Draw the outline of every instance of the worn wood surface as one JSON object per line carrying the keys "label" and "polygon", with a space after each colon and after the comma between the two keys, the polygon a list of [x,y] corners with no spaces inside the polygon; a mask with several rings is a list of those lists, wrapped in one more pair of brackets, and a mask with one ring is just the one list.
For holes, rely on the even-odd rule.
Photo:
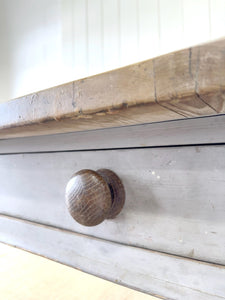
{"label": "worn wood surface", "polygon": [[154,295],[160,296],[167,299],[183,299],[214,300],[225,299],[225,267],[215,264],[211,264],[175,256],[124,245],[89,237],[82,235],[56,229],[49,226],[41,226],[37,224],[1,217],[0,222],[1,233],[0,238],[2,242],[8,243],[52,259],[73,267],[120,284],[128,286],[145,292]]}
{"label": "worn wood surface", "polygon": [[225,143],[225,115],[220,115],[218,116],[204,117],[191,119],[179,120],[131,126],[95,130],[61,134],[20,138],[0,140],[0,153],[4,154],[9,153],[22,153],[33,152],[56,151],[87,150],[99,149],[139,147],[165,146],[178,145],[184,145],[220,143]]}
{"label": "worn wood surface", "polygon": [[7,102],[0,105],[0,138],[39,135],[54,133],[58,133],[100,128],[169,120],[196,116],[220,114],[225,112],[224,100],[225,78],[225,39],[215,42],[183,50],[139,63],[123,68],[87,78],[82,79]]}
{"label": "worn wood surface", "polygon": [[[224,197],[225,193],[225,145],[214,146],[178,147],[139,149],[110,150],[102,151],[90,151],[32,154],[0,155],[0,174],[1,190],[0,213],[15,216],[45,224],[51,225],[117,242],[146,248],[217,263],[225,264],[225,245],[224,241],[225,231],[224,221],[225,207]],[[125,206],[119,215],[114,220],[106,220],[100,225],[93,227],[84,227],[74,221],[67,210],[64,197],[66,184],[74,172],[89,168],[95,170],[102,168],[107,168],[116,172],[123,182],[126,193]]]}

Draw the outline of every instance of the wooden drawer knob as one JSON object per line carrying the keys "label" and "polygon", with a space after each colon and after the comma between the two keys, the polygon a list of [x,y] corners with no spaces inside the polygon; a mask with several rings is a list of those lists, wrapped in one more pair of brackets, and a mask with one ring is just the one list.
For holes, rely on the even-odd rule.
{"label": "wooden drawer knob", "polygon": [[121,210],[125,201],[125,191],[122,183],[119,177],[113,172],[107,169],[101,169],[96,171],[85,169],[74,174],[69,181],[66,187],[66,205],[72,217],[79,223],[86,226],[95,226],[107,219],[115,218]]}

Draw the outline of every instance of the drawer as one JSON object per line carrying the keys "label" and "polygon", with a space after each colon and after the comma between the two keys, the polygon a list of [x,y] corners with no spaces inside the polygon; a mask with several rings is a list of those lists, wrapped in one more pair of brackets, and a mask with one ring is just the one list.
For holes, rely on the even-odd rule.
{"label": "drawer", "polygon": [[[28,95],[1,105],[0,136],[0,241],[38,254],[78,269],[165,299],[186,300],[225,300],[225,217],[225,134],[224,95],[224,41],[187,49],[120,69],[73,82]],[[115,219],[108,219],[94,227],[86,227],[76,223],[69,213],[65,204],[65,189],[72,175],[82,169],[109,169],[115,172],[122,181],[126,192],[126,200],[123,209]],[[98,175],[105,189],[109,209],[115,204],[115,188],[107,183]],[[92,189],[94,195],[98,192]],[[192,119],[199,116],[205,117]]]}
{"label": "drawer", "polygon": [[[1,215],[15,216],[22,219],[63,229],[119,243],[197,259],[209,262],[225,264],[225,245],[224,241],[225,231],[225,204],[224,200],[225,190],[225,145],[206,145],[204,146],[163,147],[129,149],[125,149],[47,153],[36,153],[0,155],[0,172],[1,192],[0,211]],[[124,185],[126,193],[126,201],[123,210],[115,219],[107,220],[95,227],[85,227],[75,222],[67,211],[64,198],[66,184],[73,173],[82,169],[94,169],[107,168],[113,170],[121,179]]]}

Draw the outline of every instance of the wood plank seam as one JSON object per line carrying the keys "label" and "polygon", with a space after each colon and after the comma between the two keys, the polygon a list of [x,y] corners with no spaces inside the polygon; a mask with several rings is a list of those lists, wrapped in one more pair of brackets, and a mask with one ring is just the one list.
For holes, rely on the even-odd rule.
{"label": "wood plank seam", "polygon": [[[200,49],[198,49],[197,54],[197,62],[196,66],[195,81],[195,92],[197,96],[204,104],[208,105],[211,109],[215,111],[215,113],[219,114],[219,111],[218,111],[208,103],[199,95],[198,90],[198,85],[199,83],[198,78],[200,62]],[[191,67],[191,65],[192,50],[190,47],[189,50],[189,54],[190,52],[189,59],[189,63]],[[191,73],[192,75],[192,72]]]}
{"label": "wood plank seam", "polygon": [[[120,284],[138,289],[153,295],[159,294],[168,299],[185,299],[199,299],[203,300],[220,299],[224,299],[224,288],[223,281],[225,274],[225,270],[224,266],[218,266],[189,259],[178,258],[173,256],[154,252],[133,247],[129,247],[106,241],[94,239],[88,237],[61,232],[50,228],[44,228],[31,224],[26,224],[19,221],[9,220],[0,218],[1,226],[5,227],[5,232],[1,239],[3,243],[12,244],[28,251],[36,253],[62,263],[95,275]],[[48,241],[48,235],[51,235],[51,241]],[[91,268],[95,263],[95,269]],[[93,251],[89,250],[91,246]]]}
{"label": "wood plank seam", "polygon": [[78,232],[61,227],[56,226],[43,223],[32,220],[27,219],[13,215],[8,214],[0,213],[0,218],[4,218],[33,225],[44,228],[53,230],[83,237],[86,237],[90,238],[94,240],[105,241],[123,246],[127,246],[130,247],[149,251],[155,253],[159,253],[163,255],[166,255],[186,260],[196,261],[200,263],[218,267],[225,268],[225,264],[219,263],[211,262],[204,260],[193,258],[192,258],[177,254],[172,254],[168,252],[164,251],[155,250],[150,248],[138,246],[133,244],[129,244],[124,242],[115,241],[91,235]]}
{"label": "wood plank seam", "polygon": [[155,102],[159,104],[161,106],[174,112],[179,114],[180,115],[184,118],[188,118],[185,115],[180,112],[176,111],[176,110],[171,108],[171,107],[169,108],[164,105],[162,104],[164,103],[160,103],[157,98],[156,82],[155,69],[155,61],[153,58],[153,76],[154,92],[154,96]]}

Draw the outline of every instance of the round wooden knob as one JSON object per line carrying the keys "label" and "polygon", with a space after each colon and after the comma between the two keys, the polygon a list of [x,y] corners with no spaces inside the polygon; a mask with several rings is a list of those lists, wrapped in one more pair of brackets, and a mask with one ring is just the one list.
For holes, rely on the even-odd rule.
{"label": "round wooden knob", "polygon": [[72,217],[79,223],[86,226],[95,226],[107,219],[116,218],[114,217],[120,213],[125,201],[125,191],[122,182],[116,174],[110,170],[106,169],[101,169],[96,171],[85,169],[74,174],[69,181],[66,187],[66,205]]}

